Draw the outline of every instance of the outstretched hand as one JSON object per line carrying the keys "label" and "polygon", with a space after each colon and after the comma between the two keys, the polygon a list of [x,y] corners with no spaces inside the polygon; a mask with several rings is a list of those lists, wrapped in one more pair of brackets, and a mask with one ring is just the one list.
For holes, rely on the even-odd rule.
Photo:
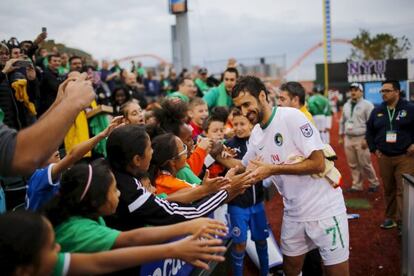
{"label": "outstretched hand", "polygon": [[251,170],[249,176],[249,178],[256,182],[260,181],[272,175],[271,165],[262,161],[256,160],[253,160],[249,161],[249,166]]}
{"label": "outstretched hand", "polygon": [[204,229],[203,234],[203,238],[211,239],[217,237],[215,236],[220,236],[224,237],[227,233],[228,229],[225,224],[220,221],[209,218],[199,218],[184,222],[186,228],[188,233],[192,234],[196,234],[202,229]]}
{"label": "outstretched hand", "polygon": [[209,170],[206,170],[202,183],[203,186],[206,187],[210,194],[218,191],[221,190],[227,189],[230,185],[230,181],[228,178],[222,177],[209,178],[210,174]]}
{"label": "outstretched hand", "polygon": [[206,232],[206,228],[201,228],[197,233],[181,240],[174,242],[173,250],[175,250],[175,255],[180,259],[202,269],[209,270],[208,261],[214,261],[221,262],[225,260],[224,256],[216,255],[218,253],[222,253],[226,251],[226,247],[222,246],[222,241],[219,239],[202,239]]}

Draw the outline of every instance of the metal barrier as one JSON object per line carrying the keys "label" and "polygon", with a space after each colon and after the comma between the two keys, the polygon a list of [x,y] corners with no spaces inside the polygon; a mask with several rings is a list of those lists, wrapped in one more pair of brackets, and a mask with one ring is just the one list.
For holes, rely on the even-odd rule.
{"label": "metal barrier", "polygon": [[414,176],[403,174],[403,206],[402,239],[402,265],[401,274],[405,276],[414,276],[414,234],[413,236],[414,228]]}

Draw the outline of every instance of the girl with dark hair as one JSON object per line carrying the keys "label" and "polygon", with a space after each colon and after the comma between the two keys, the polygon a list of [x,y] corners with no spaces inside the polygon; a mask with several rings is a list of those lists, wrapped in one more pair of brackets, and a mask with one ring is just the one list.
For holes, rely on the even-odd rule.
{"label": "girl with dark hair", "polygon": [[148,171],[153,152],[150,139],[146,132],[144,127],[135,125],[126,125],[113,131],[109,137],[107,143],[107,157],[115,176],[120,192],[121,190],[120,202],[116,212],[116,216],[109,222],[117,229],[126,230],[144,226],[145,224],[160,225],[166,225],[207,215],[223,203],[230,197],[233,197],[241,192],[250,185],[248,180],[245,174],[234,176],[232,180],[232,185],[226,190],[222,190],[191,205],[173,203],[156,197],[145,189],[137,177],[141,174]]}
{"label": "girl with dark hair", "polygon": [[218,191],[227,188],[228,180],[224,178],[220,177],[212,179],[208,179],[208,171],[203,180],[203,185],[193,185],[183,180],[176,178],[177,172],[183,168],[186,164],[187,154],[187,146],[176,136],[170,133],[168,133],[156,137],[152,142],[153,154],[150,167],[150,178],[155,185],[157,194],[165,193],[169,196],[169,200],[184,202],[191,202]]}
{"label": "girl with dark hair", "polygon": [[206,228],[206,233],[213,235],[223,235],[227,228],[220,222],[206,218],[202,218],[169,226],[142,228],[123,232],[107,227],[102,217],[114,214],[118,205],[120,193],[116,186],[116,181],[109,167],[104,160],[98,160],[91,164],[82,164],[76,165],[64,174],[61,181],[61,187],[59,193],[45,208],[45,212],[55,229],[56,239],[64,252],[96,252],[131,246],[154,244],[167,241],[179,236],[196,233],[202,228]]}
{"label": "girl with dark hair", "polygon": [[60,253],[60,246],[55,241],[53,229],[49,221],[37,213],[24,211],[4,214],[0,216],[0,262],[1,272],[3,276],[19,275],[90,275],[108,273],[135,266],[144,263],[167,258],[178,258],[204,269],[208,269],[208,265],[203,261],[223,261],[224,257],[213,254],[226,251],[218,239],[199,239],[207,234],[202,229],[196,234],[176,242],[160,245],[130,247],[92,254],[78,254]]}
{"label": "girl with dark hair", "polygon": [[187,103],[180,101],[176,101],[171,99],[167,99],[161,104],[162,108],[156,111],[155,115],[160,123],[160,127],[166,131],[172,133],[180,138],[187,148],[187,163],[177,173],[177,178],[188,182],[192,184],[200,184],[202,180],[198,177],[202,172],[205,159],[209,153],[213,143],[208,139],[200,139],[198,144],[194,148],[194,141],[192,137],[192,128],[184,122],[188,111]]}
{"label": "girl with dark hair", "polygon": [[126,88],[123,86],[118,86],[116,87],[115,87],[113,92],[111,101],[113,106],[113,110],[114,116],[122,115],[120,111],[122,105],[123,105],[128,102],[131,98],[131,96],[128,92]]}

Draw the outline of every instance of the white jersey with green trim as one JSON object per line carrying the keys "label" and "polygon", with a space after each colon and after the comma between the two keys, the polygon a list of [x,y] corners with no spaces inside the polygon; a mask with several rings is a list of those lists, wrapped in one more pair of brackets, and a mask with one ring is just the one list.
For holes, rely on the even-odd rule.
{"label": "white jersey with green trim", "polygon": [[[298,162],[310,156],[313,151],[317,150],[321,150],[325,147],[320,138],[319,132],[311,122],[297,109],[286,107],[280,107],[273,109],[272,115],[268,123],[264,126],[256,125],[253,130],[248,143],[247,152],[243,159],[243,165],[247,166],[249,160],[252,160],[259,156],[267,163],[278,164],[290,164]],[[334,189],[325,178],[314,178],[310,175],[281,175],[278,181],[272,176],[275,184],[283,198],[284,204],[284,219],[295,221],[308,221],[319,220],[346,212],[346,210],[341,188]]]}

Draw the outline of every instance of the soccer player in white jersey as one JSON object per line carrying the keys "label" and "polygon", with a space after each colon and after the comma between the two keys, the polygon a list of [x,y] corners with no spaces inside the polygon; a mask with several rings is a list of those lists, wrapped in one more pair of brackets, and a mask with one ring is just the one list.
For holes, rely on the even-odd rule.
{"label": "soccer player in white jersey", "polygon": [[273,107],[268,103],[266,87],[257,77],[246,76],[239,79],[232,92],[232,97],[235,105],[241,109],[243,114],[255,125],[250,138],[247,151],[241,163],[251,171],[251,177],[256,181],[279,175],[283,181],[276,182],[276,186],[283,197],[284,211],[281,234],[281,247],[284,257],[284,275],[300,275],[305,254],[313,249],[318,248],[324,263],[326,275],[349,275],[349,238],[348,225],[345,206],[341,188],[333,188],[326,179],[312,176],[324,171],[325,167],[322,142],[318,131],[308,119],[297,109],[286,107]]}

